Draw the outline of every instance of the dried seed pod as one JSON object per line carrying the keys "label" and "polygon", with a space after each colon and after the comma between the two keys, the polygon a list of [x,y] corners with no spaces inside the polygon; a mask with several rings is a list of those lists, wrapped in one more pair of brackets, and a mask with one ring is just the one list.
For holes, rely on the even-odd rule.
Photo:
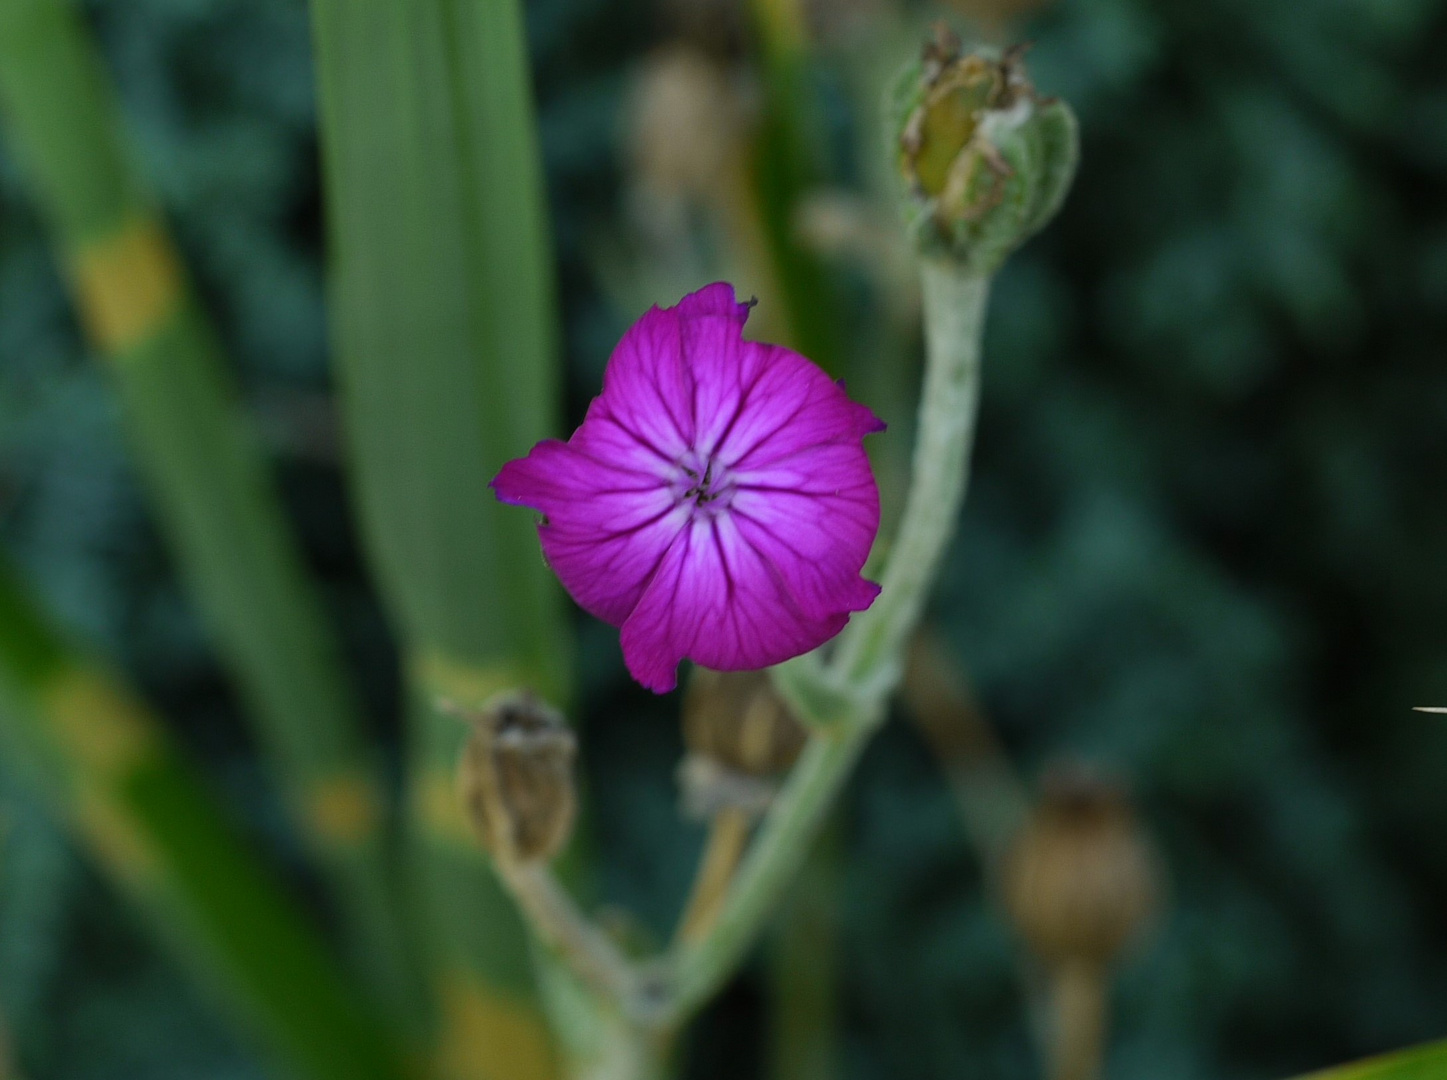
{"label": "dried seed pod", "polygon": [[1005,862],[1003,882],[1007,910],[1018,931],[1038,958],[1052,968],[1072,964],[1103,968],[1146,926],[1156,907],[1159,889],[1155,860],[1122,788],[1079,766],[1054,770],[1044,781],[1042,799],[1016,840]]}
{"label": "dried seed pod", "polygon": [[809,735],[774,690],[766,671],[720,672],[698,667],[691,674],[683,705],[683,734],[688,753],[679,770],[685,813],[698,818],[710,818],[724,809],[740,809],[751,815],[765,811],[782,777],[794,765]]}
{"label": "dried seed pod", "polygon": [[687,46],[672,45],[646,58],[640,66],[628,104],[626,124],[629,156],[633,174],[650,192],[669,197],[711,201],[738,168],[743,155],[745,111],[738,92],[726,71],[705,53]]}
{"label": "dried seed pod", "polygon": [[577,741],[559,713],[534,696],[524,693],[499,696],[477,711],[462,711],[473,727],[459,763],[459,788],[468,818],[483,846],[496,857],[524,863],[551,860],[569,840],[576,813],[576,795],[572,773]]}
{"label": "dried seed pod", "polygon": [[768,809],[780,785],[775,778],[749,776],[724,767],[710,758],[690,753],[685,756],[677,771],[677,779],[681,789],[683,815],[696,820],[707,821],[727,810],[740,810],[752,818],[763,814]]}
{"label": "dried seed pod", "polygon": [[797,759],[809,735],[775,691],[769,676],[764,671],[720,672],[696,667],[690,680],[683,705],[684,740],[690,752],[712,760],[733,771],[753,777],[773,777],[787,772]]}

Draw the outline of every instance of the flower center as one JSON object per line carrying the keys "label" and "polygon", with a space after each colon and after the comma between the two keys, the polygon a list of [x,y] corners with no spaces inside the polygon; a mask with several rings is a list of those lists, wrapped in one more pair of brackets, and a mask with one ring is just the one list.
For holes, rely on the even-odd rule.
{"label": "flower center", "polygon": [[734,484],[727,470],[721,463],[710,457],[706,458],[690,450],[677,465],[675,475],[670,485],[675,500],[680,503],[689,503],[696,512],[716,513],[727,508],[732,499]]}

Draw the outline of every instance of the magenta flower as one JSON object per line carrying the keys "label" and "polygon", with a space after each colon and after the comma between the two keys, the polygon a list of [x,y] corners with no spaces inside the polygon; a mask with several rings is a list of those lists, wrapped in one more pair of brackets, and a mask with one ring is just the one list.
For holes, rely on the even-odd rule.
{"label": "magenta flower", "polygon": [[736,302],[732,286],[718,282],[686,297],[674,308],[649,310],[624,336],[609,360],[602,391],[569,441],[543,440],[524,458],[509,462],[491,483],[501,501],[532,507],[544,515],[538,529],[544,555],[580,606],[621,630],[624,659],[636,680],[658,693],[675,687],[677,665],[684,657],[717,670],[760,669],[808,651],[837,635],[853,612],[869,607],[879,588],[859,576],[879,526],[879,495],[861,442],[864,435],[884,429],[881,422],[806,358],[783,347],[745,341],[741,333],[751,305]]}

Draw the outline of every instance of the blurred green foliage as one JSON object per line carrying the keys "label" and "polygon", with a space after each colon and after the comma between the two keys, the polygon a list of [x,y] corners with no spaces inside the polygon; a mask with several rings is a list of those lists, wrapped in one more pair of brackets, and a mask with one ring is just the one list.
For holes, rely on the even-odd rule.
{"label": "blurred green foliage", "polygon": [[[1123,969],[1108,1071],[1113,1080],[1281,1077],[1443,1034],[1447,995],[1447,723],[1407,708],[1447,702],[1447,364],[1447,4],[1439,0],[1060,0],[1011,30],[1037,42],[1029,61],[1036,86],[1069,99],[1082,120],[1082,173],[1060,219],[1010,263],[995,289],[974,490],[934,612],[1018,761],[1030,773],[1058,754],[1087,754],[1130,780],[1170,872],[1173,902],[1154,939]],[[123,94],[128,122],[279,462],[291,510],[379,724],[398,713],[390,640],[360,563],[326,403],[319,202],[307,12],[298,0],[96,0],[88,6]],[[144,511],[103,376],[86,360],[29,197],[0,142],[0,534],[54,611],[128,666],[278,863],[311,885],[195,615]],[[1029,1077],[1033,1068],[1009,934],[986,900],[939,771],[912,730],[897,724],[872,748],[846,810],[841,974],[848,1077]],[[32,1079],[260,1076],[42,817],[6,782],[0,850],[0,1003]],[[644,0],[533,0],[529,6],[576,420],[630,312],[608,302],[589,256],[598,230],[619,227],[619,120],[631,67],[671,23]],[[611,630],[582,625],[580,691],[604,900],[628,905],[659,933],[685,887],[698,836],[675,822],[670,774],[679,749],[670,709],[628,684]],[[762,967],[720,1000],[695,1038],[691,1077],[755,1075],[737,1049],[765,1025]],[[824,102],[837,182],[867,172],[846,147],[875,151],[874,118],[857,113],[831,60],[809,73]],[[845,274],[857,323],[880,319],[879,302]]]}

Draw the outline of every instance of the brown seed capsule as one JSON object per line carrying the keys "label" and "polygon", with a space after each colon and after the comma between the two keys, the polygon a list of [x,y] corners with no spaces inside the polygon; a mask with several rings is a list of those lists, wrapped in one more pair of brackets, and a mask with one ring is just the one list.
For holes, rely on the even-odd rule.
{"label": "brown seed capsule", "polygon": [[662,196],[710,202],[719,196],[720,186],[729,184],[744,155],[745,109],[727,71],[704,53],[686,46],[671,46],[648,57],[639,67],[627,114],[628,149],[633,174],[648,190]]}
{"label": "brown seed capsule", "polygon": [[459,787],[467,815],[481,843],[496,857],[520,862],[549,861],[568,841],[576,814],[576,795],[571,771],[576,753],[576,739],[558,713],[531,694],[502,695],[475,712],[463,712],[474,726],[459,763]]}
{"label": "brown seed capsule", "polygon": [[1157,903],[1159,889],[1154,858],[1122,788],[1079,766],[1059,769],[1046,776],[1041,801],[1016,840],[1004,866],[1003,884],[1007,909],[1014,924],[1038,959],[1053,967],[1076,963],[1098,968],[1110,963],[1150,920]]}
{"label": "brown seed capsule", "polygon": [[697,667],[690,678],[683,705],[683,734],[688,753],[679,771],[685,812],[693,817],[710,818],[725,809],[740,809],[751,815],[766,810],[782,776],[793,766],[809,736],[775,691],[766,672],[719,672]]}
{"label": "brown seed capsule", "polygon": [[684,740],[690,752],[711,759],[725,767],[748,776],[769,777],[785,774],[797,759],[809,735],[775,691],[766,671],[720,672],[696,667],[688,685],[683,708]]}

